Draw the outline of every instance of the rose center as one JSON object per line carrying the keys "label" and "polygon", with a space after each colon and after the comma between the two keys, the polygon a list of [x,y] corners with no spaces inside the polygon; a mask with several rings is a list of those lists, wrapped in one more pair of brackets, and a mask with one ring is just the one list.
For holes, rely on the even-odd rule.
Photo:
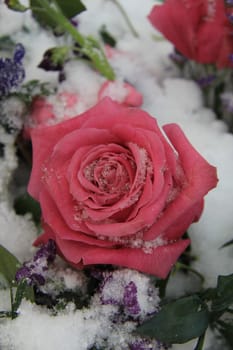
{"label": "rose center", "polygon": [[130,182],[129,175],[124,165],[121,161],[124,156],[118,154],[117,156],[111,155],[104,156],[96,160],[92,161],[89,165],[84,168],[84,174],[85,178],[98,188],[101,191],[106,193],[122,195],[128,191],[130,187]]}

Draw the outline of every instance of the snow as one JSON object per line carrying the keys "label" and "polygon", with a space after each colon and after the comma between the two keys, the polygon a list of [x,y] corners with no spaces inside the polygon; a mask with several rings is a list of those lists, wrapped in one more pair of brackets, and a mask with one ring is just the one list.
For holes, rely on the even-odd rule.
{"label": "snow", "polygon": [[[20,316],[13,320],[4,321],[3,327],[1,326],[0,340],[1,350],[38,350],[42,349],[59,350],[85,350],[93,346],[106,346],[106,349],[128,349],[127,343],[135,340],[136,338],[130,334],[137,324],[132,321],[124,321],[117,323],[114,321],[119,315],[118,305],[102,304],[101,292],[94,295],[89,308],[84,308],[80,310],[75,310],[75,306],[70,302],[65,309],[57,315],[55,315],[47,309],[39,306],[34,305],[24,300],[19,309]],[[127,282],[133,280],[139,292],[138,299],[141,309],[140,316],[142,317],[150,310],[154,311],[158,309],[159,297],[149,278],[137,272],[123,269],[125,270],[113,272],[113,281],[110,280],[110,291],[118,285],[122,280]],[[81,272],[74,272],[76,281]],[[6,297],[5,292],[1,292],[1,297]]]}
{"label": "snow", "polygon": [[[118,81],[128,80],[143,96],[143,108],[156,118],[160,125],[176,122],[180,125],[194,146],[209,162],[218,168],[219,186],[205,198],[205,209],[200,221],[190,227],[189,232],[192,242],[192,254],[197,258],[193,263],[192,267],[198,270],[205,278],[205,287],[214,287],[219,274],[225,275],[231,273],[233,268],[233,246],[220,249],[223,244],[232,239],[233,218],[232,214],[233,172],[233,135],[227,133],[225,123],[217,121],[213,112],[203,106],[203,95],[198,85],[193,81],[180,79],[176,68],[168,58],[172,50],[172,45],[161,39],[161,35],[155,31],[145,18],[156,1],[144,0],[142,5],[141,0],[120,0],[139,34],[139,39],[132,36],[120,12],[113,2],[101,0],[84,0],[88,10],[79,16],[79,31],[96,36],[101,26],[105,24],[108,31],[117,38],[117,52],[109,59],[116,72]],[[24,301],[20,308],[20,316],[12,321],[0,321],[0,349],[5,350],[48,350],[86,350],[106,336],[108,344],[114,344],[114,349],[124,349],[123,345],[134,325],[130,323],[115,329],[110,327],[110,319],[116,310],[114,305],[101,305],[95,299],[93,309],[75,310],[73,305],[69,304],[66,310],[55,317],[46,309]],[[20,261],[28,260],[33,252],[32,244],[37,234],[37,230],[29,216],[19,216],[15,214],[8,191],[8,185],[17,165],[13,135],[7,134],[0,128],[1,143],[5,144],[5,153],[0,165],[0,243],[17,256]],[[12,13],[5,6],[0,0],[0,34],[15,34],[14,38],[23,43],[26,48],[26,72],[27,80],[38,79],[57,85],[57,73],[48,73],[36,68],[45,50],[60,43],[63,39],[56,39],[43,30],[26,14]],[[69,116],[81,113],[97,102],[98,92],[105,79],[84,62],[74,61],[65,66],[66,80],[59,85],[58,92],[76,93],[80,98]],[[198,282],[196,278],[189,277],[185,279],[179,273],[169,285],[169,295],[175,297],[187,291],[193,291]],[[63,282],[68,289],[75,289],[80,281],[76,274],[62,267],[56,274]],[[5,290],[0,290],[0,310],[9,308],[9,293]],[[53,96],[48,99],[54,106],[59,121],[64,109]],[[214,349],[215,340],[210,333],[205,346],[205,350]],[[194,348],[193,342],[183,345],[175,346],[171,349],[187,350]],[[30,33],[20,31],[24,23],[30,29]],[[146,303],[142,291],[140,304]],[[146,288],[146,284],[142,284],[139,288]],[[114,94],[119,95],[117,88]],[[85,278],[81,281],[85,286]],[[13,107],[13,100],[9,107]]]}

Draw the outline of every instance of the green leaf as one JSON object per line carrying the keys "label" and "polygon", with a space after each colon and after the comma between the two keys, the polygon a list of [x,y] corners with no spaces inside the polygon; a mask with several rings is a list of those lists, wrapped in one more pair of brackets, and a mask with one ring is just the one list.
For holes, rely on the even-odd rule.
{"label": "green leaf", "polygon": [[86,10],[86,8],[83,3],[79,0],[56,0],[56,2],[62,11],[65,16],[70,19],[71,18],[77,15]]}
{"label": "green leaf", "polygon": [[207,308],[203,308],[203,303],[197,295],[186,297],[165,304],[159,312],[152,318],[141,325],[136,331],[142,336],[148,336],[169,344],[179,344],[184,343],[194,338],[199,337],[204,333],[208,326],[209,318],[209,314]]}
{"label": "green leaf", "polygon": [[[41,26],[47,26],[53,29],[54,29],[57,27],[57,23],[51,15],[50,12],[45,10],[41,5],[41,4],[40,0],[30,0],[30,7],[32,11],[32,13],[34,17]],[[49,0],[48,2],[48,8],[49,6]]]}
{"label": "green leaf", "polygon": [[34,294],[33,287],[29,286],[25,278],[18,283],[14,301],[12,305],[12,312],[13,318],[17,316],[17,311],[23,299],[24,297],[32,302],[34,301]]}
{"label": "green leaf", "polygon": [[8,51],[12,52],[15,48],[16,43],[14,42],[10,36],[6,35],[0,37],[0,50],[3,51]]}
{"label": "green leaf", "polygon": [[224,312],[229,306],[233,304],[233,274],[225,276],[219,276],[218,279],[216,291],[216,295],[212,303],[212,311],[215,312]]}
{"label": "green leaf", "polygon": [[114,80],[115,79],[115,75],[110,65],[109,64],[107,59],[100,45],[97,40],[90,36],[84,38],[84,42],[80,51],[81,52],[91,58],[93,64],[96,69],[102,74],[110,80]]}
{"label": "green leaf", "polygon": [[32,198],[28,193],[26,193],[16,198],[14,205],[15,210],[17,214],[21,215],[25,215],[27,213],[31,213],[34,221],[39,224],[41,216],[41,211],[39,203]]}
{"label": "green leaf", "polygon": [[5,248],[1,245],[0,246],[0,272],[8,283],[9,286],[11,287],[15,285],[15,275],[17,271],[21,265],[17,258],[12,254]]}
{"label": "green leaf", "polygon": [[[70,19],[75,16],[82,12],[86,9],[85,7],[80,0],[47,0],[47,3],[48,7],[58,9],[56,10],[61,11],[64,16],[68,19]],[[44,8],[43,4],[44,3],[39,0],[30,0],[30,7],[35,18],[42,26],[47,26],[53,28],[51,29],[56,29],[58,26],[57,22],[52,13]]]}
{"label": "green leaf", "polygon": [[26,104],[28,108],[29,108],[31,104],[34,97],[39,95],[40,96],[47,96],[55,93],[55,88],[51,86],[50,86],[48,82],[41,82],[38,80],[31,80],[21,86],[20,90],[13,94],[13,95],[17,97]]}
{"label": "green leaf", "polygon": [[24,12],[28,10],[29,8],[24,6],[24,5],[19,2],[21,1],[15,0],[5,0],[5,3],[9,9],[19,12]]}

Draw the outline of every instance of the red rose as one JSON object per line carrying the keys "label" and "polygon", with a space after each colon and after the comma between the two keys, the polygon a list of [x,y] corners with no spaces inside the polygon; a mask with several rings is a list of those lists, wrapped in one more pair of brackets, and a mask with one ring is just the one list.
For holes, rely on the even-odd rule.
{"label": "red rose", "polygon": [[217,181],[215,168],[208,164],[189,143],[177,124],[164,125],[165,136],[157,125],[156,120],[140,109],[124,107],[106,98],[91,109],[79,116],[50,127],[39,128],[32,131],[33,153],[33,167],[29,185],[29,193],[39,201],[42,209],[44,233],[37,239],[36,244],[45,243],[49,239],[54,239],[61,255],[73,265],[79,267],[92,264],[111,264],[124,266],[162,277],[166,277],[173,264],[188,245],[190,240],[182,240],[181,237],[191,223],[197,220],[202,212],[204,195],[212,188],[216,186]]}
{"label": "red rose", "polygon": [[226,15],[224,4],[224,0],[166,0],[164,4],[154,6],[148,17],[153,26],[157,28],[166,38],[174,44],[178,51],[188,58],[201,63],[214,63],[220,68],[233,66],[230,56],[233,52],[233,27]]}

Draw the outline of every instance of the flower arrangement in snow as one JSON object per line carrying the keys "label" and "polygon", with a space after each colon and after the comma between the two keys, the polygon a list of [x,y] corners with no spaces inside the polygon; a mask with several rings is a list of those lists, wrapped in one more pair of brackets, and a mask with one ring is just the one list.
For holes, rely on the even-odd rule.
{"label": "flower arrangement in snow", "polygon": [[33,166],[28,191],[41,204],[44,233],[35,241],[36,246],[51,239],[56,241],[58,251],[69,263],[78,268],[94,264],[113,264],[131,268],[165,278],[173,265],[189,244],[189,240],[181,238],[191,223],[199,219],[203,208],[203,196],[217,184],[216,168],[208,164],[190,144],[177,124],[170,124],[163,127],[165,134],[159,128],[155,119],[140,109],[124,107],[107,98],[83,114],[54,126],[35,129],[31,132],[33,147]]}

